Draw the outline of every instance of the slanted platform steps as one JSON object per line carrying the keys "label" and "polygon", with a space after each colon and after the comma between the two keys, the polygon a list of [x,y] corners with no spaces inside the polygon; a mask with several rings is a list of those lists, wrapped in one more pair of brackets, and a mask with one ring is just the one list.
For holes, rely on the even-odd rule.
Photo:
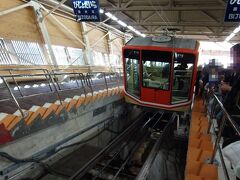
{"label": "slanted platform steps", "polygon": [[123,98],[123,87],[116,87],[114,88],[106,89],[91,93],[73,96],[72,98],[67,98],[60,102],[59,100],[54,103],[50,103],[46,102],[43,106],[38,106],[34,105],[28,110],[22,110],[28,115],[24,118],[22,118],[21,114],[18,109],[14,114],[0,113],[0,145],[18,138],[22,137],[39,130],[49,127],[49,126],[57,123],[62,122],[67,120],[67,114],[70,112],[75,111],[82,106],[86,106],[91,103],[93,103],[107,97],[110,97],[115,95],[119,95]]}
{"label": "slanted platform steps", "polygon": [[203,103],[201,100],[196,100],[193,108],[191,124],[189,136],[188,152],[187,157],[187,163],[185,171],[185,180],[217,180],[218,178],[218,168],[216,165],[208,164],[209,160],[211,157],[213,152],[213,148],[214,146],[212,142],[211,136],[207,133],[209,126],[208,118],[206,116],[204,112],[204,108]]}

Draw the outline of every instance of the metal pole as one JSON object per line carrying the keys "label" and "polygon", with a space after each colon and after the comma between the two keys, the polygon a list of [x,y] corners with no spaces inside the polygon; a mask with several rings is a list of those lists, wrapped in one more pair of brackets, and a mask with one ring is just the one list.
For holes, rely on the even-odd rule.
{"label": "metal pole", "polygon": [[213,165],[214,161],[218,147],[218,145],[220,142],[222,133],[224,129],[226,122],[226,116],[224,115],[222,119],[222,121],[219,132],[217,138],[215,142],[215,144],[212,156],[210,162],[211,165],[212,163]]}
{"label": "metal pole", "polygon": [[6,78],[2,77],[1,78],[6,86],[14,102],[21,114],[22,118],[26,118],[25,117],[24,113],[19,104],[16,98],[12,92],[9,85],[5,79]]}
{"label": "metal pole", "polygon": [[104,38],[110,33],[108,31],[105,35],[96,40],[96,42],[94,44],[89,47],[92,48],[95,46]]}
{"label": "metal pole", "polygon": [[221,147],[220,148],[219,143],[217,147],[218,149],[219,155],[223,170],[225,177],[226,180],[230,180],[228,172],[226,166],[222,152]]}
{"label": "metal pole", "polygon": [[105,82],[105,85],[108,93],[108,87],[106,78],[105,73],[103,73]]}
{"label": "metal pole", "polygon": [[55,81],[57,85],[59,90],[61,90],[61,88],[59,84],[58,83],[57,77],[55,73],[52,75],[54,75]]}
{"label": "metal pole", "polygon": [[81,84],[83,88],[85,96],[86,98],[86,90],[84,85],[82,77],[83,79],[84,77],[84,75],[80,73],[79,72],[80,81],[81,79]]}
{"label": "metal pole", "polygon": [[211,112],[210,116],[210,120],[207,132],[209,134],[211,129],[212,123],[213,125],[213,116],[214,116],[217,104],[216,100],[215,99],[214,97],[213,99],[213,103],[212,108],[210,114]]}
{"label": "metal pole", "polygon": [[54,80],[49,71],[47,70],[45,71],[47,71],[49,76],[51,80],[56,93],[57,93],[57,96],[59,100],[61,105],[62,105],[61,97],[57,88],[54,82]]}
{"label": "metal pole", "polygon": [[51,14],[60,7],[63,6],[61,5],[67,1],[68,0],[62,0],[61,2],[50,11],[45,15],[42,17],[41,21],[42,21],[50,14]]}
{"label": "metal pole", "polygon": [[[22,92],[21,91],[19,86],[17,82],[14,77],[13,75],[12,78],[17,87],[18,90],[21,96],[24,97]],[[11,70],[9,70],[9,72],[12,76]]]}
{"label": "metal pole", "polygon": [[108,18],[106,19],[98,24],[99,25],[95,25],[94,28],[92,28],[89,30],[83,33],[85,35],[86,35],[92,31],[96,29],[106,22],[112,18]]}
{"label": "metal pole", "polygon": [[41,9],[43,6],[34,1],[31,1],[32,4],[34,8],[36,16],[36,19],[38,23],[40,31],[43,37],[44,41],[46,44],[48,48],[49,53],[53,64],[56,68],[58,65],[54,52],[52,48],[51,42],[47,28],[45,23],[43,22],[45,21],[41,21],[42,17],[43,17],[42,14]]}
{"label": "metal pole", "polygon": [[53,91],[49,80],[48,75],[47,77],[48,71],[46,75],[46,71],[47,70],[43,69],[43,73],[44,73],[49,86],[51,92],[52,91]]}
{"label": "metal pole", "polygon": [[78,88],[80,88],[77,77],[77,74],[74,75],[76,80],[75,80]]}
{"label": "metal pole", "polygon": [[[57,19],[54,15],[50,14],[51,17],[65,30],[70,34],[78,41],[84,46],[86,46],[86,44],[76,35],[66,26]],[[45,7],[41,5],[42,8],[47,12],[49,12]]]}
{"label": "metal pole", "polygon": [[220,105],[220,107],[222,110],[224,114],[228,120],[228,121],[233,128],[235,132],[236,132],[239,137],[240,135],[240,131],[239,127],[235,124],[231,117],[228,113],[227,111],[221,102],[215,94],[214,93],[214,97],[219,105]]}
{"label": "metal pole", "polygon": [[22,9],[33,5],[29,4],[31,3],[27,3],[16,7],[11,8],[0,12],[0,16],[1,16],[14,12]]}
{"label": "metal pole", "polygon": [[87,73],[87,78],[89,85],[89,86],[91,90],[92,96],[93,94],[93,90],[90,78],[92,77],[88,74],[90,73]]}

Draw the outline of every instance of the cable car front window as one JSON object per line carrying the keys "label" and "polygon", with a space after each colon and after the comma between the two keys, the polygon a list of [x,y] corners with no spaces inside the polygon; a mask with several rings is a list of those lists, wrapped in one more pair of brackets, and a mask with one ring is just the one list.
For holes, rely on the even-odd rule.
{"label": "cable car front window", "polygon": [[140,51],[138,50],[126,50],[124,51],[125,63],[125,68],[126,86],[126,90],[128,93],[137,97],[140,98],[140,61]]}
{"label": "cable car front window", "polygon": [[161,90],[169,90],[170,71],[171,67],[170,63],[172,58],[172,53],[170,52],[156,51],[150,51],[144,50],[146,51],[142,51],[143,69],[143,87],[148,88],[155,88]]}
{"label": "cable car front window", "polygon": [[174,104],[184,102],[189,100],[189,93],[191,89],[192,78],[195,60],[195,55],[191,54],[181,53],[175,53],[174,56],[174,70],[173,77],[172,96],[172,103]]}

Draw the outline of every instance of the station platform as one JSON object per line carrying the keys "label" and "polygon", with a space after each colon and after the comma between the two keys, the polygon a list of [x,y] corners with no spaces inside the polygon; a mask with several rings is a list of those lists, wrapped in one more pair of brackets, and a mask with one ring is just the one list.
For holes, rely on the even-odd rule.
{"label": "station platform", "polygon": [[192,116],[189,135],[189,141],[187,157],[187,163],[185,173],[185,179],[188,180],[218,180],[218,166],[210,164],[210,160],[213,153],[214,145],[212,141],[212,137],[209,133],[208,135],[208,130],[210,125],[209,122],[202,99],[196,99],[194,105],[192,112]]}

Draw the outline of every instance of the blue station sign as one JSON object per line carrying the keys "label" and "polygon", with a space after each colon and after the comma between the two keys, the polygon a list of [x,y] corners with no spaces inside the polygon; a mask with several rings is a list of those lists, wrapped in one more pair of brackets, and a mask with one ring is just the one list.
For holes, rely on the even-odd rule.
{"label": "blue station sign", "polygon": [[225,15],[225,22],[240,22],[240,0],[228,0],[228,2]]}
{"label": "blue station sign", "polygon": [[73,4],[73,9],[76,16],[76,20],[79,22],[80,21],[86,21],[99,22],[100,20],[99,3],[99,1],[97,0],[72,0]]}

